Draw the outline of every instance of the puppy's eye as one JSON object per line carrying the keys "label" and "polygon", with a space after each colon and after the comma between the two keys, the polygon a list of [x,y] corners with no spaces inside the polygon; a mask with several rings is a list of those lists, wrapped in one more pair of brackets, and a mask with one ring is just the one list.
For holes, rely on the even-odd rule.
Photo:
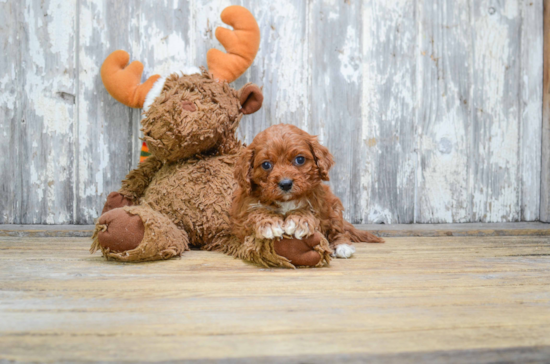
{"label": "puppy's eye", "polygon": [[261,166],[264,170],[270,170],[272,168],[272,164],[270,162],[266,161],[262,163]]}
{"label": "puppy's eye", "polygon": [[304,164],[306,159],[304,158],[306,157],[301,156],[297,156],[294,161],[294,164],[298,166],[302,165]]}

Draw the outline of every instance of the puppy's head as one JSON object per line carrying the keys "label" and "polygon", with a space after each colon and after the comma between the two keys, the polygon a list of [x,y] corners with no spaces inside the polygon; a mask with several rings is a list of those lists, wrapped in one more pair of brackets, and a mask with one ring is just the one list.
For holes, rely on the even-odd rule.
{"label": "puppy's head", "polygon": [[239,184],[248,194],[257,197],[262,201],[290,201],[302,197],[323,181],[329,181],[329,170],[334,163],[333,158],[327,148],[321,145],[315,137],[292,125],[279,124],[271,127],[258,134],[250,145],[243,151],[238,160],[235,170],[235,176]]}

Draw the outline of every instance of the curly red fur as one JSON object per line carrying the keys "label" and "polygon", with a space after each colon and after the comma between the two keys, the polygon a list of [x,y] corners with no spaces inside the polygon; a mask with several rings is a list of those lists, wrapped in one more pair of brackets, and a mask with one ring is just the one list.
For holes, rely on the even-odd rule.
{"label": "curly red fur", "polygon": [[[231,214],[234,232],[241,240],[256,234],[267,227],[283,227],[290,219],[298,227],[307,225],[309,229],[308,236],[318,230],[328,239],[332,248],[340,244],[350,244],[360,241],[381,243],[385,241],[368,232],[357,230],[342,217],[344,209],[340,199],[333,194],[329,186],[321,182],[329,180],[329,171],[335,162],[328,149],[320,144],[317,138],[292,125],[281,124],[273,126],[258,134],[250,145],[242,151],[236,163],[235,177],[239,185],[234,194]],[[278,185],[284,179],[292,180],[292,188],[286,192]],[[306,159],[302,165],[297,162],[297,156]],[[261,166],[266,161],[271,167],[267,169]]]}

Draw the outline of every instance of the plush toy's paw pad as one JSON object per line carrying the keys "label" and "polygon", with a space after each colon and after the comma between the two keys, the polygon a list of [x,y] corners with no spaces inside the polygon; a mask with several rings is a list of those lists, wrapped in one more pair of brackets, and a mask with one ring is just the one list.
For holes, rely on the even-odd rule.
{"label": "plush toy's paw pad", "polygon": [[118,192],[111,192],[108,196],[106,202],[102,211],[102,215],[109,211],[110,211],[117,208],[127,206],[132,206],[134,202],[126,198],[121,194]]}
{"label": "plush toy's paw pad", "polygon": [[337,246],[336,245],[335,251],[333,256],[337,258],[342,258],[346,259],[351,257],[355,252],[356,250],[354,246],[352,245],[345,244],[341,244]]}
{"label": "plush toy's paw pad", "polygon": [[135,249],[142,242],[144,235],[144,226],[140,217],[136,215],[132,215],[122,209],[114,209],[100,216],[98,220],[98,225],[102,225],[106,227],[98,233],[98,242],[104,249],[108,249],[112,252],[122,252]]}
{"label": "plush toy's paw pad", "polygon": [[316,266],[321,261],[322,257],[314,248],[321,243],[322,236],[318,231],[316,233],[307,238],[301,240],[296,238],[285,238],[278,241],[274,242],[274,246],[275,252],[279,255],[289,259],[292,264],[296,266]]}
{"label": "plush toy's paw pad", "polygon": [[256,229],[256,234],[258,238],[263,239],[273,239],[278,237],[282,237],[284,231],[281,222],[277,221],[271,221],[273,222],[268,222],[261,225]]}

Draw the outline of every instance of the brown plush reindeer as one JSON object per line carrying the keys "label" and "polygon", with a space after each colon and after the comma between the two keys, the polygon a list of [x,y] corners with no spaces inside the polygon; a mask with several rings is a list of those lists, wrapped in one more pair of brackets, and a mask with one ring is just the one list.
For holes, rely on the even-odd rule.
{"label": "brown plush reindeer", "polygon": [[[243,242],[232,235],[229,215],[232,195],[236,185],[233,174],[236,160],[243,147],[235,133],[243,114],[251,114],[261,107],[263,96],[259,87],[249,83],[237,91],[229,85],[251,65],[259,47],[260,35],[258,25],[250,12],[241,6],[230,6],[221,13],[222,21],[234,27],[233,31],[223,28],[216,29],[216,36],[228,53],[210,49],[207,55],[208,69],[189,74],[172,74],[165,78],[155,75],[140,85],[143,64],[134,60],[128,67],[129,55],[123,51],[116,51],[107,57],[101,69],[101,76],[107,90],[118,101],[128,106],[144,109],[143,127],[144,139],[152,154],[127,175],[120,190],[109,195],[101,216],[97,220],[91,252],[101,249],[104,258],[130,262],[158,260],[179,256],[190,247],[222,251],[243,259],[268,266],[295,267],[290,262],[314,250],[319,252],[319,259],[308,265],[319,266],[328,263],[330,250],[327,244],[314,238],[299,240],[295,239],[269,240],[254,239]],[[279,249],[285,256],[278,255],[274,250],[278,243],[294,249]]]}

